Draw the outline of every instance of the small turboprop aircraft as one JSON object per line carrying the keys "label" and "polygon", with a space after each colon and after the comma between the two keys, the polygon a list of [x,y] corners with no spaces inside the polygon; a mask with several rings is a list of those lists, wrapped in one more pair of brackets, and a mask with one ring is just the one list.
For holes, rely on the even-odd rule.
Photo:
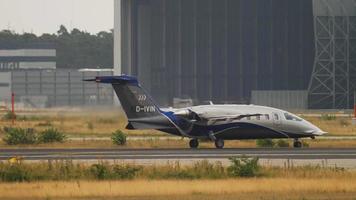
{"label": "small turboprop aircraft", "polygon": [[199,140],[211,140],[215,143],[216,148],[224,148],[224,140],[256,139],[277,138],[289,138],[294,139],[294,147],[298,148],[303,147],[300,138],[306,137],[315,138],[326,133],[311,123],[293,114],[286,111],[270,107],[253,105],[232,105],[228,104],[224,105],[203,105],[177,109],[164,109],[159,107],[149,95],[141,86],[135,77],[124,75],[119,76],[101,76],[94,79],[89,79],[84,81],[94,81],[98,83],[107,83],[112,85],[128,118],[127,129],[154,129],[178,136],[191,138],[189,144],[191,148],[197,148],[199,144]]}

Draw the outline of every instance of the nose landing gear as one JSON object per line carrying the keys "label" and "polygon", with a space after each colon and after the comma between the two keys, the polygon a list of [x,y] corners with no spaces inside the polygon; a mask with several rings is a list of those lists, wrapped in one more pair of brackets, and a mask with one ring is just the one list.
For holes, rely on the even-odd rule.
{"label": "nose landing gear", "polygon": [[293,146],[295,148],[301,148],[302,147],[302,143],[297,137],[294,141]]}

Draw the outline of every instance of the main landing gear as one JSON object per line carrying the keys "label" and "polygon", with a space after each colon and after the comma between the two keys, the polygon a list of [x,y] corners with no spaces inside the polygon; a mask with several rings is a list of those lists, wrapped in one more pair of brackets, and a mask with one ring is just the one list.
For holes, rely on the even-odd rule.
{"label": "main landing gear", "polygon": [[196,139],[191,139],[189,143],[190,148],[194,149],[198,147],[199,145],[199,141]]}
{"label": "main landing gear", "polygon": [[293,147],[296,148],[301,148],[302,147],[302,143],[297,137],[295,140],[294,138]]}
{"label": "main landing gear", "polygon": [[[199,144],[199,143],[198,139],[191,139],[189,142],[189,144],[190,148],[194,149],[198,148]],[[222,149],[224,146],[224,140],[222,139],[217,139],[213,142],[215,143],[215,147],[219,149]]]}

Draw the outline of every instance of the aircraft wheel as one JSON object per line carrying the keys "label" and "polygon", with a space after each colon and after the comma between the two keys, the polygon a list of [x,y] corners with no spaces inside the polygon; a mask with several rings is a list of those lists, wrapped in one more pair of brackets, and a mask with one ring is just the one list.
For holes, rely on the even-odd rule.
{"label": "aircraft wheel", "polygon": [[222,139],[217,139],[216,141],[215,139],[215,144],[216,148],[221,149],[224,147],[224,140]]}
{"label": "aircraft wheel", "polygon": [[294,148],[301,148],[302,146],[302,142],[298,140],[295,140],[293,144]]}
{"label": "aircraft wheel", "polygon": [[193,148],[194,149],[198,147],[199,145],[199,141],[196,139],[191,139],[189,143],[190,148]]}

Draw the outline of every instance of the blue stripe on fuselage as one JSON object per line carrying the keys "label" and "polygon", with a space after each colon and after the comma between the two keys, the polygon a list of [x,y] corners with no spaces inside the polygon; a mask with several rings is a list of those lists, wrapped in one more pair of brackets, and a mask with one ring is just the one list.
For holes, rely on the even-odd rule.
{"label": "blue stripe on fuselage", "polygon": [[236,134],[236,138],[239,138],[239,133],[243,131],[267,133],[272,133],[278,136],[285,137],[289,137],[283,133],[277,131],[267,127],[251,123],[245,122],[237,122],[229,123],[214,125],[201,125],[194,123],[190,122],[183,118],[177,116],[172,112],[163,112],[161,113],[169,118],[176,127],[180,129],[180,131],[184,131],[183,135],[187,135],[191,137],[208,137],[209,132],[213,131],[212,132],[218,136],[223,135],[226,130],[231,130],[233,129]]}

